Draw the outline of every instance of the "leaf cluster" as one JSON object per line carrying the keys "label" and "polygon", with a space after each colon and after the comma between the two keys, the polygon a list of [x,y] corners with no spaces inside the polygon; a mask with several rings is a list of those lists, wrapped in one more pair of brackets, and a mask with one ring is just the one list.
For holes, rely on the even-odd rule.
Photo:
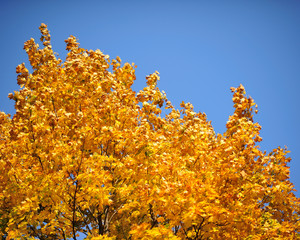
{"label": "leaf cluster", "polygon": [[[40,27],[43,49],[31,39],[23,44],[33,70],[31,74],[23,63],[17,67],[19,90],[8,95],[15,101],[16,112],[12,118],[4,112],[0,112],[0,231],[4,239],[78,239],[79,234],[84,234],[86,239],[194,239],[299,239],[299,199],[293,194],[294,186],[289,180],[287,149],[277,148],[270,153],[262,152],[259,147],[261,126],[253,120],[253,115],[257,110],[253,98],[247,97],[244,87],[232,88],[234,111],[226,124],[227,130],[222,134],[216,134],[205,114],[194,112],[192,104],[182,102],[181,109],[175,109],[164,92],[157,87],[159,72],[146,76],[147,87],[136,93],[132,88],[135,78],[135,64],[123,63],[120,58],[112,59],[98,50],[94,51],[80,48],[76,38],[71,36],[65,41],[68,52],[65,62],[57,58],[50,44],[50,33],[43,23]],[[169,110],[167,114],[161,114],[164,108]]]}

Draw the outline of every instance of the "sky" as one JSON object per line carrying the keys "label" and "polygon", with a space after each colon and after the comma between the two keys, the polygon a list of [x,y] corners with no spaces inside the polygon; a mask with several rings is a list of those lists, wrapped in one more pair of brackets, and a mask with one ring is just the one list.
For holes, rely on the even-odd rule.
{"label": "sky", "polygon": [[[270,151],[278,146],[287,147],[291,152],[287,155],[293,159],[290,164],[291,180],[300,192],[300,102],[299,98],[300,82],[300,0],[278,1],[255,0],[247,1],[240,0],[216,1],[169,0],[151,1],[75,1],[56,1],[0,1],[0,67],[1,71],[0,84],[0,110],[14,115],[14,102],[7,97],[8,93],[18,90],[15,69],[17,65],[23,62],[30,68],[23,46],[25,41],[33,37],[39,43],[40,33],[38,29],[41,23],[47,24],[51,34],[53,48],[63,60],[66,56],[65,41],[71,34],[77,37],[80,43],[80,47],[94,50],[98,49],[112,57],[120,56],[123,62],[135,63],[138,67],[136,71],[137,79],[134,85],[136,92],[146,85],[145,76],[158,70],[161,78],[158,87],[166,92],[169,99],[178,109],[181,101],[190,102],[194,105],[195,111],[205,112],[217,133],[223,133],[229,116],[233,113],[232,94],[229,87],[244,86],[248,95],[252,97],[258,105],[259,112],[254,118],[262,127],[261,135],[264,141],[260,144],[262,150]],[[299,191],[295,194],[300,197]]]}

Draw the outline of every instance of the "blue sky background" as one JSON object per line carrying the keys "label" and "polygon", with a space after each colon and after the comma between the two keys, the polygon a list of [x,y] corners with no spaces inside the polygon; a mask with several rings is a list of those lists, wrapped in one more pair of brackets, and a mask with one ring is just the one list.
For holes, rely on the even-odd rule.
{"label": "blue sky background", "polygon": [[134,85],[135,91],[145,87],[145,76],[156,70],[160,72],[161,80],[158,86],[167,93],[168,97],[178,109],[181,101],[191,102],[197,111],[205,112],[217,133],[223,133],[229,115],[233,113],[230,87],[237,87],[240,83],[244,85],[248,95],[254,98],[259,108],[259,113],[255,118],[262,126],[261,135],[264,139],[260,147],[268,151],[278,146],[287,146],[291,153],[291,180],[300,192],[300,123],[299,119],[300,63],[300,0],[276,1],[253,0],[205,1],[177,0],[167,1],[56,1],[0,1],[0,67],[1,71],[0,84],[0,110],[9,113],[14,114],[13,101],[7,98],[8,93],[19,89],[16,79],[15,67],[23,62],[29,67],[26,54],[23,48],[24,42],[32,37],[38,41],[40,34],[38,28],[42,22],[47,24],[52,37],[52,46],[63,60],[66,54],[64,41],[70,35],[76,36],[84,49],[99,49],[112,57],[120,56],[123,62],[137,63],[137,79]]}

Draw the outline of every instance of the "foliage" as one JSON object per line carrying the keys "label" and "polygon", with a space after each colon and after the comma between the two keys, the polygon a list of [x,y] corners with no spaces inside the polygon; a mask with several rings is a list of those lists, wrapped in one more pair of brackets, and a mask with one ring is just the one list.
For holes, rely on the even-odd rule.
{"label": "foliage", "polygon": [[[192,104],[182,102],[180,110],[175,109],[164,93],[157,88],[158,72],[147,76],[147,86],[136,94],[131,87],[135,79],[135,65],[127,63],[122,65],[119,57],[111,60],[99,50],[94,51],[81,48],[73,35],[66,40],[68,54],[64,62],[56,57],[50,44],[50,35],[46,25],[42,24],[40,28],[42,35],[41,40],[44,46],[41,50],[32,38],[23,46],[28,55],[33,72],[29,72],[23,63],[17,67],[19,90],[8,96],[15,101],[16,112],[12,118],[1,111],[0,119],[0,229],[4,238],[11,239],[78,239],[79,233],[85,234],[86,239],[281,239],[296,239],[300,230],[299,221],[299,199],[295,197],[293,186],[289,179],[287,151],[281,148],[274,149],[270,154],[261,151],[257,143],[262,140],[259,134],[261,126],[253,121],[253,115],[256,110],[254,101],[246,95],[242,85],[232,89],[235,110],[226,125],[227,129],[224,134],[216,134],[204,113],[194,113]],[[168,109],[164,117],[161,113],[163,108]]]}

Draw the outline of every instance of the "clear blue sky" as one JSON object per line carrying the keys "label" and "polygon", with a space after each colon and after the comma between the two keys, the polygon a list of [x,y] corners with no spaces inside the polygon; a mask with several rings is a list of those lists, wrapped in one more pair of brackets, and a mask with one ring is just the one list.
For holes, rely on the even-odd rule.
{"label": "clear blue sky", "polygon": [[228,117],[233,111],[230,87],[237,87],[240,83],[244,85],[248,94],[253,97],[259,107],[259,112],[255,119],[262,125],[262,149],[269,151],[278,146],[286,145],[291,152],[291,180],[300,192],[300,95],[300,0],[280,1],[253,0],[249,1],[238,0],[218,1],[211,0],[203,1],[177,0],[143,1],[57,1],[1,1],[0,6],[0,65],[1,71],[0,110],[9,113],[14,113],[13,101],[7,98],[7,94],[17,89],[15,67],[24,61],[28,67],[27,57],[23,49],[23,43],[32,37],[38,41],[40,34],[38,27],[42,22],[47,24],[52,36],[53,49],[64,59],[66,53],[64,40],[71,34],[77,37],[82,47],[89,49],[98,49],[113,57],[120,56],[123,61],[134,62],[138,65],[136,81],[134,87],[137,91],[145,86],[145,76],[157,70],[161,73],[160,88],[166,92],[170,100],[178,107],[181,101],[191,102],[197,111],[205,112],[217,132],[223,134]]}

